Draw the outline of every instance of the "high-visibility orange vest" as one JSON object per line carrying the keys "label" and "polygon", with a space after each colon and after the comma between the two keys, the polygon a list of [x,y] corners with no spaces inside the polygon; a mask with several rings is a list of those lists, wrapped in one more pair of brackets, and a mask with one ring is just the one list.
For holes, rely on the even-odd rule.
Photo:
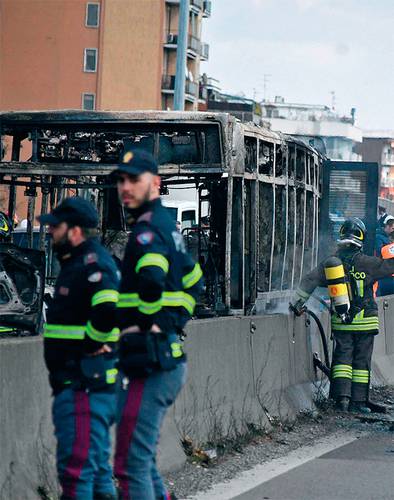
{"label": "high-visibility orange vest", "polygon": [[389,259],[394,258],[394,242],[381,247],[381,255],[383,259]]}
{"label": "high-visibility orange vest", "polygon": [[[386,259],[390,259],[394,258],[394,242],[386,245],[381,248],[381,257],[386,260]],[[374,297],[376,297],[377,292],[378,288],[378,282],[375,282],[373,286],[374,293]]]}

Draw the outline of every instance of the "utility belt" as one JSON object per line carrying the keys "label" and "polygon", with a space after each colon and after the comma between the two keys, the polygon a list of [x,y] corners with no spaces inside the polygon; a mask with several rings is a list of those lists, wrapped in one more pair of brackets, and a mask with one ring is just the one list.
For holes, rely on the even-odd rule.
{"label": "utility belt", "polygon": [[145,376],[157,370],[169,371],[174,369],[182,362],[186,361],[186,355],[183,351],[182,346],[178,339],[177,335],[173,333],[157,332],[147,332],[126,333],[122,335],[119,344],[119,367],[126,375],[132,377]]}
{"label": "utility belt", "polygon": [[60,370],[50,373],[49,377],[51,385],[55,394],[61,392],[63,389],[70,388],[74,390],[99,391],[104,390],[115,390],[118,371],[117,367],[118,361],[118,354],[114,352],[91,356],[85,356],[78,360],[68,362],[63,370]]}

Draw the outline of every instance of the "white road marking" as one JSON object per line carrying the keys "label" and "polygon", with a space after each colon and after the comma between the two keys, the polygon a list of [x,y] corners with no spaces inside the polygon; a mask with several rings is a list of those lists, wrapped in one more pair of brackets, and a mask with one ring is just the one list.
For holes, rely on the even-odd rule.
{"label": "white road marking", "polygon": [[230,500],[254,488],[275,477],[338,448],[348,444],[367,434],[368,433],[351,433],[348,432],[334,436],[327,436],[310,446],[303,446],[291,452],[287,455],[259,465],[241,473],[233,479],[227,482],[218,483],[205,492],[198,493],[194,496],[186,498],[190,500]]}

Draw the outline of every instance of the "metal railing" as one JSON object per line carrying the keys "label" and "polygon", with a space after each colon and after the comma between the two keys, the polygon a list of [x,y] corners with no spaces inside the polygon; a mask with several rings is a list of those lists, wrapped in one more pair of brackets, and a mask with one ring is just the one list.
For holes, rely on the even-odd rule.
{"label": "metal railing", "polygon": [[199,54],[201,49],[201,41],[196,37],[192,35],[188,35],[188,47],[187,45],[188,50],[192,50],[193,51],[197,54]]}
{"label": "metal railing", "polygon": [[164,90],[174,90],[175,86],[175,75],[162,75],[162,84],[161,88]]}
{"label": "metal railing", "polygon": [[193,96],[196,97],[198,93],[198,87],[199,87],[197,83],[193,82],[190,80],[186,79],[185,88],[185,93]]}
{"label": "metal railing", "polygon": [[[175,75],[162,75],[162,90],[169,90],[173,91],[175,88]],[[189,95],[196,96],[197,96],[198,92],[198,84],[188,79],[186,79],[185,86],[185,93]]]}
{"label": "metal railing", "polygon": [[204,1],[202,0],[190,0],[190,5],[198,8],[202,10],[204,6]]}
{"label": "metal railing", "polygon": [[209,17],[211,16],[212,8],[212,3],[210,0],[206,0],[204,1],[203,12],[203,17]]}
{"label": "metal railing", "polygon": [[205,43],[201,43],[201,48],[200,52],[201,60],[207,61],[209,57],[209,44]]}
{"label": "metal railing", "polygon": [[200,84],[199,89],[199,99],[202,100],[206,101],[208,98],[208,93],[207,88]]}
{"label": "metal railing", "polygon": [[[198,37],[189,34],[187,41],[187,49],[194,52],[196,55],[201,54],[204,50],[204,54],[208,54],[206,56],[208,59],[209,47],[203,47],[203,45],[207,46],[207,44],[202,44]],[[176,46],[178,43],[178,32],[176,31],[166,32],[164,39],[164,43],[167,45],[172,45]]]}

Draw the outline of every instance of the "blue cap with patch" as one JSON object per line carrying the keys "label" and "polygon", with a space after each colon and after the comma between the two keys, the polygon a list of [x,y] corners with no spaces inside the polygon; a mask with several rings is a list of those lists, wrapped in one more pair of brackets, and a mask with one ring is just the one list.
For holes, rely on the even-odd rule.
{"label": "blue cap with patch", "polygon": [[124,172],[129,175],[136,176],[146,172],[150,172],[154,175],[158,175],[158,165],[152,154],[146,151],[137,149],[135,150],[125,149],[121,156],[119,165],[117,169],[112,172],[116,174]]}
{"label": "blue cap with patch", "polygon": [[58,225],[63,222],[65,222],[70,226],[79,226],[85,228],[97,228],[99,221],[97,210],[92,204],[85,199],[80,197],[73,197],[71,198],[67,198],[58,205],[51,213],[38,216],[37,219],[41,224],[48,224],[54,226]]}

